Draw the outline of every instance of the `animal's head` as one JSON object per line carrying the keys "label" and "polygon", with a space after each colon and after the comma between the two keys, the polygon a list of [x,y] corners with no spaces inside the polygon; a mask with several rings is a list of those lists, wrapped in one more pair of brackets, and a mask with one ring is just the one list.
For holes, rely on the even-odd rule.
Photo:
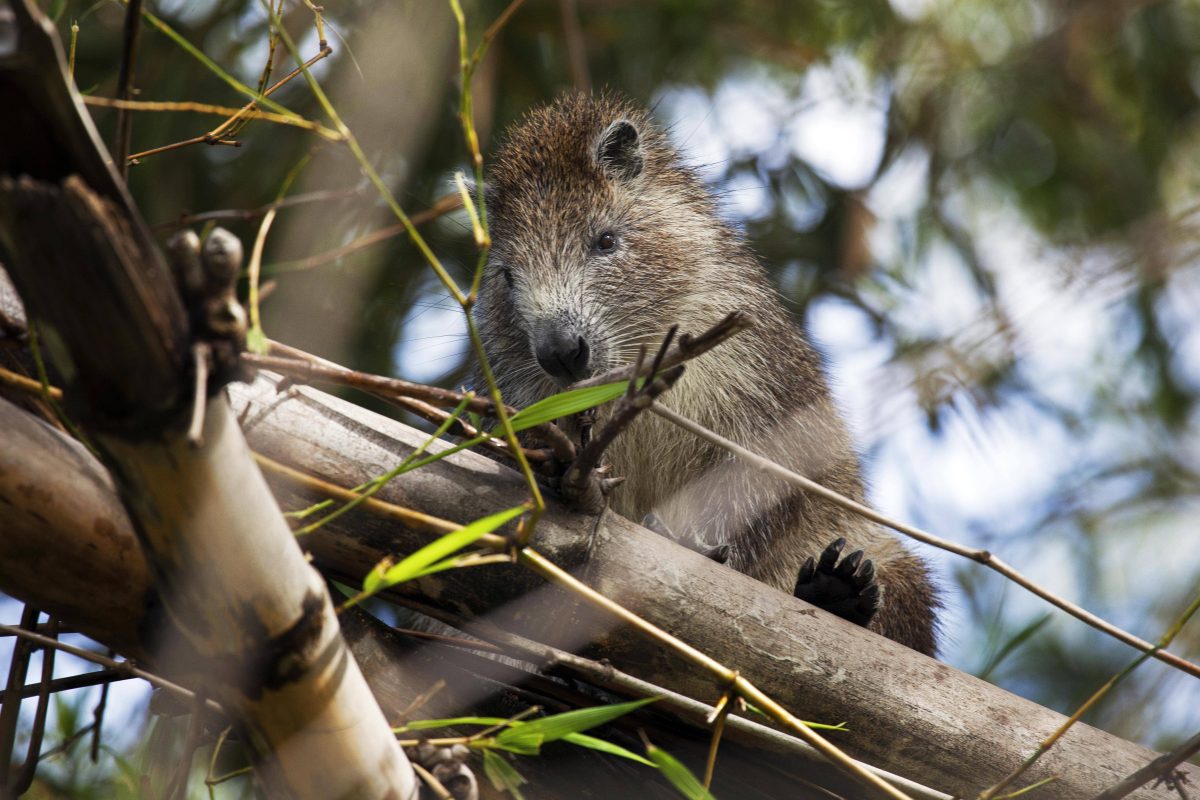
{"label": "animal's head", "polygon": [[540,386],[532,395],[543,395],[572,382],[633,360],[640,343],[653,347],[671,324],[696,315],[689,312],[706,294],[706,270],[729,233],[722,225],[715,224],[711,200],[703,187],[643,111],[614,96],[574,94],[532,112],[512,129],[492,164],[487,187],[487,206],[493,245],[482,288],[480,321],[494,358],[503,360],[509,384]]}

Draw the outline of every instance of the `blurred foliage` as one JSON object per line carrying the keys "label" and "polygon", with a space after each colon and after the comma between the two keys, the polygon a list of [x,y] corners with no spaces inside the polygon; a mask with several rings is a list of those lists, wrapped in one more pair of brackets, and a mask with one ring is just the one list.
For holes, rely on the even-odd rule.
{"label": "blurred foliage", "polygon": [[[1035,578],[1146,638],[1155,639],[1200,585],[1197,512],[1200,428],[1200,237],[1200,2],[914,0],[786,3],[763,0],[528,0],[496,40],[475,82],[477,121],[487,152],[502,129],[531,107],[584,80],[571,54],[582,55],[590,85],[614,87],[652,106],[683,144],[773,274],[788,302],[839,359],[871,361],[871,377],[851,391],[878,487],[905,498],[895,510],[951,538],[995,550]],[[466,373],[465,348],[447,303],[413,249],[397,238],[313,270],[293,271],[294,260],[344,244],[391,222],[368,190],[283,213],[267,246],[267,272],[280,282],[266,307],[268,334],[366,369],[455,383]],[[411,214],[452,190],[448,176],[466,166],[456,109],[456,54],[449,10],[433,0],[388,5],[353,0],[326,10],[335,54],[315,70]],[[1003,581],[970,565],[944,561],[950,593],[946,652],[951,662],[1064,712],[1131,658],[1132,652],[1053,612]],[[345,151],[299,131],[254,122],[242,133],[240,148],[195,146],[147,158],[130,170],[131,189],[152,224],[212,209],[252,209],[270,201],[299,160],[312,156],[292,194],[364,185]],[[1200,693],[1185,679],[1152,662],[1088,716],[1088,720],[1152,746],[1167,747],[1199,726]],[[250,0],[163,0],[152,9],[222,65],[253,85],[266,58],[266,14]],[[63,39],[79,19],[77,82],[86,93],[114,94],[124,9],[117,2],[54,2]],[[243,100],[159,34],[145,30],[137,57],[140,98],[238,105]],[[192,114],[145,113],[135,118],[135,151],[189,138],[217,124]],[[467,275],[475,255],[461,215],[425,226],[432,245],[456,275]],[[289,3],[284,16],[308,55],[317,49],[308,10]],[[303,115],[320,116],[302,80],[274,96]],[[506,4],[488,0],[466,5],[475,38]],[[1200,635],[1193,623],[1172,649],[1193,659],[1200,655]],[[979,470],[969,501],[956,497],[964,462]],[[91,109],[103,136],[111,142],[115,112]],[[258,219],[220,223],[251,242]],[[563,15],[575,13],[582,36],[573,40]],[[809,133],[824,130],[823,149],[814,150]]]}

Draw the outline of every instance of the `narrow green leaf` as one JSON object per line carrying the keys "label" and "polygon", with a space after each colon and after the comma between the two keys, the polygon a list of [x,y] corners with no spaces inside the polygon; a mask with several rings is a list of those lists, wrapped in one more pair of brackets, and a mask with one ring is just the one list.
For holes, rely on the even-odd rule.
{"label": "narrow green leaf", "polygon": [[562,737],[562,741],[635,761],[651,767],[657,767],[654,763],[643,757],[627,749],[613,743],[581,733],[571,733]]}
{"label": "narrow green leaf", "polygon": [[381,590],[411,579],[428,567],[476,541],[484,535],[495,530],[507,522],[529,510],[528,505],[521,505],[477,520],[459,530],[445,535],[415,552],[393,566],[381,572],[374,570],[364,579],[363,591],[359,601]]}
{"label": "narrow green leaf", "polygon": [[1051,614],[1045,614],[1032,621],[1014,635],[998,649],[985,666],[979,671],[978,675],[981,679],[988,680],[992,674],[1006,658],[1040,630],[1051,618]]}
{"label": "narrow green leaf", "polygon": [[523,796],[519,789],[520,785],[527,782],[504,757],[492,750],[483,750],[483,761],[484,771],[489,780],[497,790],[510,792],[516,800],[524,800]]}
{"label": "narrow green leaf", "polygon": [[715,800],[714,796],[710,793],[689,769],[667,752],[653,745],[647,745],[647,755],[659,768],[666,779],[689,800]]}
{"label": "narrow green leaf", "polygon": [[504,731],[509,736],[504,736],[502,742],[500,736],[490,738],[482,741],[487,746],[505,750],[522,755],[539,755],[541,746],[545,743],[545,735],[535,732],[523,733],[520,728],[515,726]]}
{"label": "narrow green leaf", "polygon": [[548,716],[516,725],[498,734],[496,739],[499,746],[505,747],[510,739],[540,735],[545,742],[555,741],[573,733],[577,733],[603,724],[622,716],[658,699],[659,698],[645,698],[639,700],[618,704],[575,710]]}
{"label": "narrow green leaf", "polygon": [[541,400],[523,409],[513,416],[510,421],[516,431],[524,430],[534,426],[572,415],[612,400],[620,396],[625,392],[628,381],[622,381],[617,383],[566,391]]}

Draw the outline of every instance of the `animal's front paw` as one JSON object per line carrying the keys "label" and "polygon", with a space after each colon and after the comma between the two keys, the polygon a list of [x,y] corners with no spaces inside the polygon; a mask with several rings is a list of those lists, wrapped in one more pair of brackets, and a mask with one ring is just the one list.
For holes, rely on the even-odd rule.
{"label": "animal's front paw", "polygon": [[838,561],[846,544],[845,538],[838,538],[827,547],[816,562],[810,556],[801,568],[794,591],[794,596],[862,626],[866,626],[878,611],[880,603],[880,587],[875,578],[875,569],[872,561],[864,558],[863,550],[858,550]]}

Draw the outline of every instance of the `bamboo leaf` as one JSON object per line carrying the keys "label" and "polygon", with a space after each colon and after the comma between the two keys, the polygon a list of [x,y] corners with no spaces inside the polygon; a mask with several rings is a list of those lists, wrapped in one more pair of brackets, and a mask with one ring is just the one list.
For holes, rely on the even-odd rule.
{"label": "bamboo leaf", "polygon": [[528,505],[521,505],[477,520],[459,530],[445,535],[384,570],[373,570],[364,580],[362,593],[355,599],[359,602],[379,591],[414,578],[430,566],[469,545],[513,519],[529,510]]}
{"label": "bamboo leaf", "polygon": [[666,779],[682,794],[689,800],[715,800],[714,796],[710,793],[689,769],[667,752],[651,744],[647,744],[647,755],[659,768]]}
{"label": "bamboo leaf", "polygon": [[524,742],[532,741],[532,737],[541,737],[541,743],[555,741],[573,733],[577,733],[606,723],[633,711],[659,698],[646,698],[618,704],[575,710],[548,716],[515,725],[495,736],[498,746],[507,748],[513,740]]}
{"label": "bamboo leaf", "polygon": [[489,780],[497,790],[510,792],[516,800],[524,800],[518,786],[527,782],[504,757],[492,750],[483,750],[483,761],[484,771]]}
{"label": "bamboo leaf", "polygon": [[541,746],[545,743],[545,735],[536,732],[524,733],[517,726],[503,731],[506,735],[502,742],[499,736],[490,738],[482,741],[486,746],[506,750],[517,754],[534,756],[539,754]]}
{"label": "bamboo leaf", "polygon": [[562,737],[562,741],[583,747],[614,755],[638,762],[651,767],[657,767],[653,762],[627,749],[613,743],[581,733],[571,733]]}
{"label": "bamboo leaf", "polygon": [[541,400],[523,409],[513,416],[510,421],[516,431],[524,430],[541,424],[572,415],[617,398],[625,392],[628,380],[616,383],[567,391]]}

